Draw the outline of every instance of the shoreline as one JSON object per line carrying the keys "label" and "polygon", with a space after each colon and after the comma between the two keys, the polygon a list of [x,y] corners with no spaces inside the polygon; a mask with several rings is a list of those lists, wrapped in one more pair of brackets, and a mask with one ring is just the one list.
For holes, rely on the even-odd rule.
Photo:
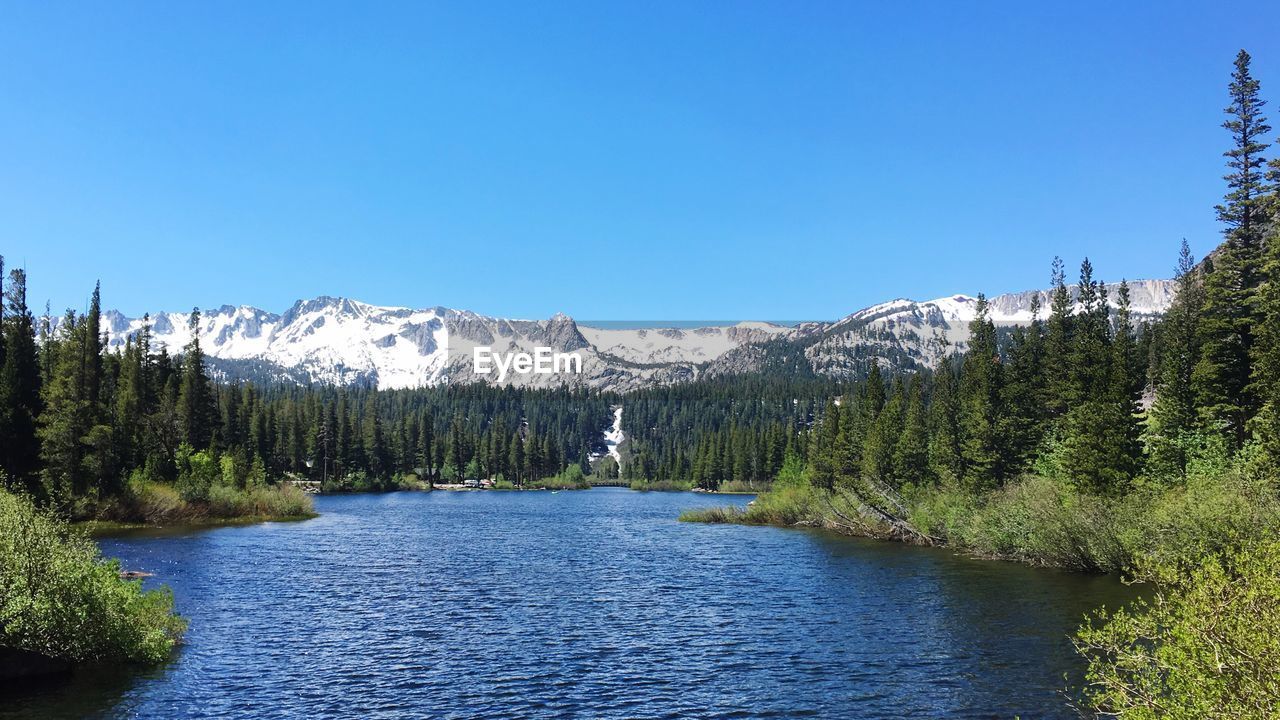
{"label": "shoreline", "polygon": [[320,513],[312,512],[304,515],[275,516],[271,515],[258,515],[224,518],[208,518],[156,523],[108,520],[83,520],[70,522],[71,527],[84,531],[91,538],[111,537],[146,531],[156,531],[214,529],[221,527],[234,527],[276,522],[301,522],[320,517]]}

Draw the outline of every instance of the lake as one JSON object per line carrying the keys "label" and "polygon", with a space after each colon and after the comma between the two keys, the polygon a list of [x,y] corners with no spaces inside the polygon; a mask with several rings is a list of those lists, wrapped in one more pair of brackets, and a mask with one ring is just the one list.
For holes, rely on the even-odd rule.
{"label": "lake", "polygon": [[961,557],[947,551],[840,537],[814,531],[677,523],[681,508],[747,502],[747,497],[600,489],[575,492],[446,492],[318,497],[316,520],[190,531],[144,532],[100,541],[105,553],[173,588],[178,609],[192,624],[183,647],[167,665],[153,670],[96,670],[3,702],[0,718],[407,717],[751,718],[808,716],[865,718],[1074,717],[1063,700],[1064,676],[1082,670],[1067,638],[1087,610],[1133,597],[1114,577],[1073,574]]}

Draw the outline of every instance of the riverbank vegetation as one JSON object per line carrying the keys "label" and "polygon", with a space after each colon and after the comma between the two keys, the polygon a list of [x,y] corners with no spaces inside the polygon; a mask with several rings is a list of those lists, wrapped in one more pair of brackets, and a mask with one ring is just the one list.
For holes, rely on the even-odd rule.
{"label": "riverbank vegetation", "polygon": [[527,485],[531,487],[552,490],[570,489],[575,490],[589,489],[591,486],[590,481],[580,465],[572,464],[562,471],[553,476],[532,481]]}
{"label": "riverbank vegetation", "polygon": [[96,545],[63,522],[37,510],[31,500],[0,489],[0,648],[10,648],[69,663],[135,662],[151,664],[166,660],[185,628],[184,620],[174,615],[172,597],[167,589],[144,591],[139,580],[122,580],[118,563],[102,559]]}
{"label": "riverbank vegetation", "polygon": [[1280,532],[1280,163],[1265,164],[1268,127],[1247,53],[1239,53],[1230,85],[1227,193],[1217,211],[1226,239],[1208,258],[1196,263],[1184,241],[1176,268],[1178,294],[1165,318],[1153,324],[1133,320],[1124,282],[1111,294],[1086,258],[1074,287],[1067,286],[1061,261],[1053,261],[1047,318],[1033,305],[1030,325],[997,329],[979,295],[966,352],[946,361],[930,376],[886,378],[874,367],[863,384],[832,398],[787,449],[787,472],[746,510],[705,510],[685,514],[683,520],[825,527],[853,534],[952,547],[981,555],[1082,570],[1116,571],[1153,584],[1156,594],[1151,602],[1098,618],[1077,640],[1091,664],[1086,702],[1093,710],[1126,718],[1205,717],[1275,717],[1280,708],[1273,626],[1280,606],[1280,554],[1269,544]]}
{"label": "riverbank vegetation", "polygon": [[1274,718],[1280,708],[1280,578],[1280,542],[1270,539],[1223,553],[1210,554],[1191,566],[1159,561],[1148,566],[1147,577],[1159,587],[1153,596],[1111,614],[1099,613],[1076,637],[1076,648],[1089,659],[1087,699],[1092,707],[1119,718],[1184,718],[1233,720]]}
{"label": "riverbank vegetation", "polygon": [[652,491],[659,492],[683,492],[691,490],[693,486],[691,483],[677,480],[645,480],[637,479],[631,481],[628,485],[629,489],[637,491],[646,492]]}

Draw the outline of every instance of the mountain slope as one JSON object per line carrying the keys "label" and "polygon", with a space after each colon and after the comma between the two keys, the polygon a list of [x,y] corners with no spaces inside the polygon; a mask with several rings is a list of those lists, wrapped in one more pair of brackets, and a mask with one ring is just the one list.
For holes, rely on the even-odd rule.
{"label": "mountain slope", "polygon": [[[224,378],[374,386],[384,389],[431,386],[445,383],[496,382],[496,375],[475,373],[472,351],[479,346],[503,353],[532,353],[539,347],[580,356],[583,372],[575,375],[508,374],[506,384],[542,386],[567,383],[618,391],[744,372],[811,372],[849,378],[863,373],[873,360],[891,368],[914,369],[933,365],[946,353],[964,349],[977,299],[956,295],[923,302],[899,299],[867,307],[832,323],[811,322],[792,327],[760,322],[693,328],[604,328],[580,326],[563,313],[546,320],[503,319],[442,307],[419,309],[376,306],[344,298],[323,297],[297,302],[281,315],[246,306],[226,306],[202,312],[198,333],[214,374]],[[1044,317],[1050,301],[1048,290],[999,295],[990,300],[993,320],[1001,327],[1028,323],[1037,297]],[[1155,280],[1130,283],[1134,316],[1139,319],[1155,318],[1167,310],[1176,290],[1173,281]],[[187,314],[167,312],[151,316],[152,343],[178,354],[190,339]],[[119,349],[145,322],[108,310],[103,319],[110,347]]]}

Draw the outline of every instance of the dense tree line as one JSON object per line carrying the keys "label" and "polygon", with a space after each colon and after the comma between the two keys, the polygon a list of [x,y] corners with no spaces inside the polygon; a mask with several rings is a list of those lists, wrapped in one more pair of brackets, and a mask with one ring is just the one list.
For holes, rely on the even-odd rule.
{"label": "dense tree line", "polygon": [[1233,453],[1254,442],[1280,462],[1280,249],[1277,188],[1280,165],[1263,159],[1269,127],[1261,113],[1260,84],[1250,75],[1248,54],[1242,51],[1236,60],[1225,127],[1231,132],[1226,195],[1216,211],[1225,228],[1223,245],[1197,265],[1184,240],[1176,268],[1178,295],[1167,316],[1154,327],[1134,325],[1126,284],[1111,297],[1085,258],[1074,293],[1066,284],[1062,261],[1054,259],[1051,276],[1052,301],[1043,319],[1037,306],[1031,324],[999,334],[980,295],[967,352],[944,363],[931,375],[886,379],[875,369],[861,387],[828,403],[814,429],[808,460],[815,483],[827,487],[873,483],[899,489],[905,484],[953,482],[975,492],[993,489],[1032,469],[1069,479],[1077,488],[1100,494],[1121,494],[1139,474],[1173,481],[1185,474],[1190,458],[1205,452]]}
{"label": "dense tree line", "polygon": [[787,454],[805,456],[809,430],[825,399],[839,392],[840,384],[827,378],[767,372],[643,390],[625,395],[623,425],[627,440],[622,476],[627,479],[673,481],[711,490],[730,480],[748,484],[767,483],[778,473]]}
{"label": "dense tree line", "polygon": [[201,452],[237,485],[271,484],[286,476],[327,481],[331,487],[379,488],[393,486],[397,478],[412,473],[429,481],[501,476],[516,485],[551,476],[576,463],[589,473],[591,458],[602,453],[602,430],[611,420],[612,397],[572,389],[527,390],[476,385],[461,388],[386,391],[364,388],[277,386],[261,388],[249,383],[215,383],[209,376],[196,331],[199,311],[191,312],[192,339],[177,356],[152,343],[148,324],[111,352],[101,326],[101,295],[95,287],[86,313],[68,312],[56,322],[46,314],[38,322],[27,305],[25,272],[18,268],[10,271],[0,312],[0,475],[5,485],[57,508],[98,501],[125,493],[130,478],[176,483]]}
{"label": "dense tree line", "polygon": [[814,484],[828,488],[870,482],[900,489],[906,484],[956,484],[976,493],[993,489],[1032,469],[1034,462],[1052,463],[1081,487],[1098,492],[1120,491],[1136,469],[1140,454],[1137,408],[1145,375],[1141,349],[1151,335],[1137,331],[1131,322],[1127,286],[1122,282],[1113,303],[1087,258],[1082,264],[1074,303],[1059,260],[1053,265],[1053,302],[1045,319],[1035,307],[1030,325],[1017,327],[1000,340],[985,297],[979,295],[966,354],[945,360],[934,372],[887,377],[874,365],[865,381],[827,402],[813,431],[807,459]]}

